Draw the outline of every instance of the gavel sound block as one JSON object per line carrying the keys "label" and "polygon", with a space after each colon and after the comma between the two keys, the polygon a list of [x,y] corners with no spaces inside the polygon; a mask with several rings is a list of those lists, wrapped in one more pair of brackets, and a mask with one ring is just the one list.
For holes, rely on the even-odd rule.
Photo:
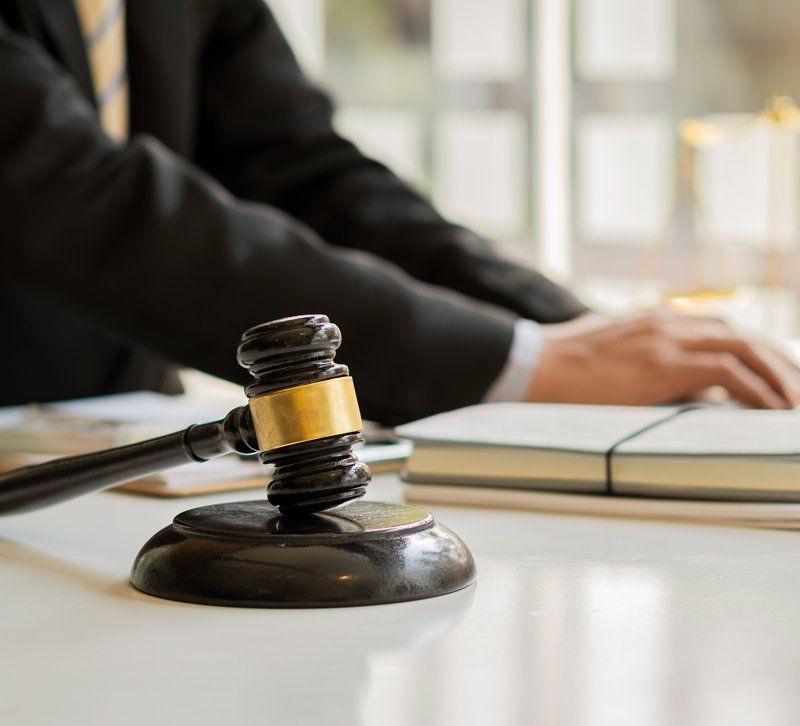
{"label": "gavel sound block", "polygon": [[145,544],[134,561],[130,582],[140,591],[163,598],[205,604],[253,607],[328,607],[390,603],[437,596],[464,588],[475,579],[475,563],[465,544],[421,507],[360,501],[371,478],[370,469],[356,458],[351,448],[363,440],[361,418],[348,368],[333,361],[341,340],[339,329],[321,314],[280,319],[250,329],[242,336],[237,359],[255,378],[245,389],[249,404],[232,410],[224,419],[148,441],[92,454],[62,459],[0,475],[0,515],[34,509],[192,461],[204,461],[234,452],[259,455],[261,462],[274,465],[274,474],[267,491],[268,499],[206,506],[183,512]]}

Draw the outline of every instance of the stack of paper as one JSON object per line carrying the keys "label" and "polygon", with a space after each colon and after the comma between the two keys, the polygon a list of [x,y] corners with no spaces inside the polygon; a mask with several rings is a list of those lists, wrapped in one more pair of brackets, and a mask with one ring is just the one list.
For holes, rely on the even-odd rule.
{"label": "stack of paper", "polygon": [[[0,472],[64,456],[81,454],[131,443],[181,430],[191,424],[217,420],[243,401],[212,396],[207,401],[185,396],[170,396],[148,392],[137,392],[125,394],[36,406],[0,409]],[[126,491],[163,496],[184,496],[237,489],[262,488],[268,484],[272,471],[271,467],[262,465],[255,456],[228,455],[208,462],[191,463],[125,484],[119,488]],[[359,458],[369,464],[374,471],[397,470],[411,451],[408,442],[389,441],[383,436],[374,438],[378,443],[356,447]]]}

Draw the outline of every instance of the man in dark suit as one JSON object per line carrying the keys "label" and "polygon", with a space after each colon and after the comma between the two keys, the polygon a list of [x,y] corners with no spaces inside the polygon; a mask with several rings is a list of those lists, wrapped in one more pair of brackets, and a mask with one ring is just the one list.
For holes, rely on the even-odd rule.
{"label": "man in dark suit", "polygon": [[717,382],[754,405],[781,407],[798,403],[798,370],[770,348],[740,339],[721,323],[654,315],[615,323],[585,317],[585,308],[573,296],[539,274],[501,260],[475,234],[447,222],[415,192],[332,130],[330,100],[303,76],[263,0],[137,0],[125,8],[119,0],[0,0],[0,205],[2,265],[0,276],[0,404],[85,396],[140,388],[175,389],[174,363],[189,365],[232,380],[244,378],[232,356],[242,330],[267,319],[307,312],[325,312],[345,330],[341,359],[353,369],[365,415],[391,423],[487,399],[563,400],[644,403],[675,399]]}

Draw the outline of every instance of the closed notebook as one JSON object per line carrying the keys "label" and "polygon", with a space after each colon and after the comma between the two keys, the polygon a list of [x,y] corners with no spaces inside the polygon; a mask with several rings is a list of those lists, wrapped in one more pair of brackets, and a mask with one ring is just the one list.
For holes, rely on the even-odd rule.
{"label": "closed notebook", "polygon": [[760,411],[721,407],[622,407],[561,404],[529,404],[505,403],[475,406],[435,416],[399,427],[396,433],[413,441],[415,447],[404,472],[406,481],[423,484],[471,485],[544,491],[713,500],[785,502],[800,501],[800,414],[793,411]]}

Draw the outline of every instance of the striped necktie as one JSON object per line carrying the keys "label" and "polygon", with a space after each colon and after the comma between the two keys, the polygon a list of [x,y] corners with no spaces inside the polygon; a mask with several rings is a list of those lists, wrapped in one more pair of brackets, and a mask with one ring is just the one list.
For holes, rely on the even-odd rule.
{"label": "striped necktie", "polygon": [[128,86],[125,35],[125,0],[74,0],[80,21],[93,82],[100,120],[105,131],[117,141],[124,141],[128,135]]}

